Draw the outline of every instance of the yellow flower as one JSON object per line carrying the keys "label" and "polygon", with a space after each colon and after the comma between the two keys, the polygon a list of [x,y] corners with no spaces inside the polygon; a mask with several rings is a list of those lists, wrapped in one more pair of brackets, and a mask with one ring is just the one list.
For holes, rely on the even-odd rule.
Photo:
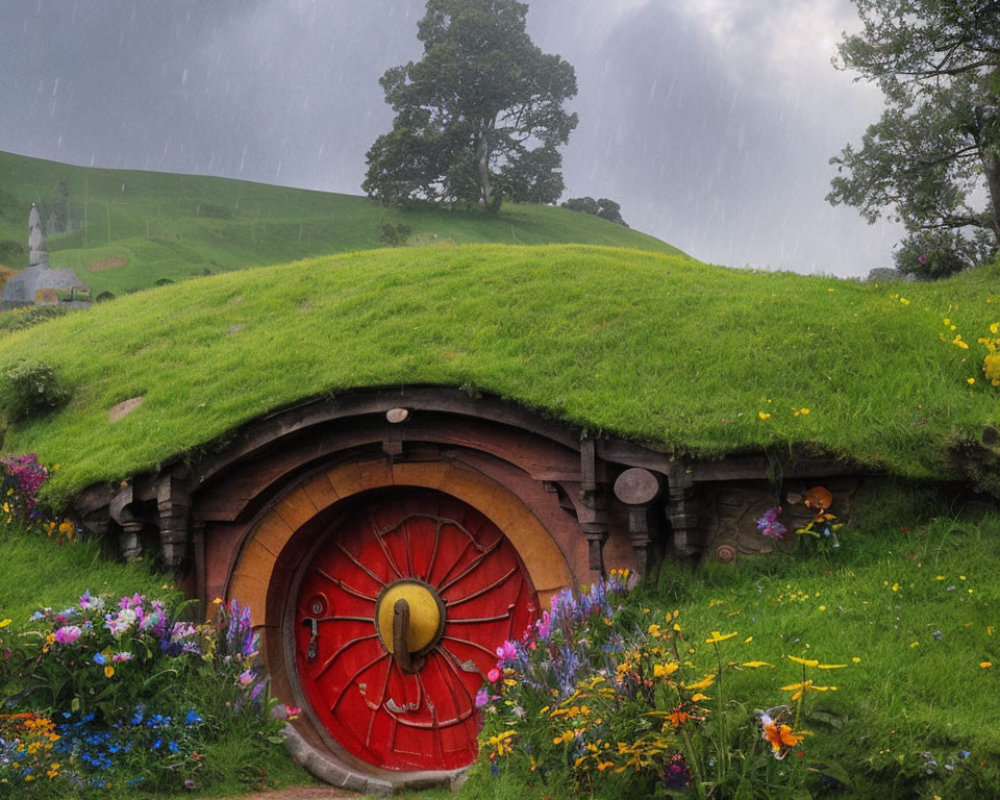
{"label": "yellow flower", "polygon": [[702,680],[692,684],[682,684],[683,688],[687,690],[701,690],[710,687],[715,681],[715,673],[708,673]]}
{"label": "yellow flower", "polygon": [[708,644],[716,644],[739,635],[735,632],[723,635],[718,631],[712,631],[712,636],[704,641]]}
{"label": "yellow flower", "polygon": [[992,667],[992,662],[988,661],[984,661],[979,664],[980,668],[985,669]]}
{"label": "yellow flower", "polygon": [[0,622],[0,628],[3,628],[8,626],[12,623],[12,619],[10,618],[6,618],[1,621]]}
{"label": "yellow flower", "polygon": [[664,664],[655,664],[653,670],[654,678],[666,678],[674,674],[679,669],[679,665],[675,662]]}
{"label": "yellow flower", "polygon": [[952,340],[952,344],[953,344],[961,349],[968,349],[969,345],[962,340],[961,334],[959,334]]}
{"label": "yellow flower", "polygon": [[106,678],[110,679],[114,675],[115,671],[114,667],[109,664],[104,667],[104,673]]}
{"label": "yellow flower", "polygon": [[774,666],[768,662],[760,661],[748,661],[750,662],[745,662],[740,666],[751,668],[757,668],[765,666]]}
{"label": "yellow flower", "polygon": [[831,686],[821,686],[817,685],[810,679],[803,682],[788,685],[780,688],[783,691],[790,691],[794,692],[791,698],[792,701],[796,701],[806,693],[812,691],[818,691],[822,692],[831,691],[835,691],[837,687]]}
{"label": "yellow flower", "polygon": [[966,381],[970,386],[975,384],[975,378],[971,378],[971,377],[966,380]]}
{"label": "yellow flower", "polygon": [[771,414],[767,412],[761,411],[759,411],[758,414],[759,418],[763,421],[765,421],[771,417]]}

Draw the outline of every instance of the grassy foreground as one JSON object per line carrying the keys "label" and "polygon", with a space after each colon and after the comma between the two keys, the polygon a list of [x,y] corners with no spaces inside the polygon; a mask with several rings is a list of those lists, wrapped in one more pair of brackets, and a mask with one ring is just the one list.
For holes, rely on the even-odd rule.
{"label": "grassy foreground", "polygon": [[[757,669],[735,669],[727,674],[726,702],[750,711],[789,701],[784,686],[798,680],[798,668],[789,655],[847,666],[815,677],[836,689],[809,695],[803,727],[812,734],[800,745],[810,763],[836,764],[852,781],[850,789],[828,785],[827,797],[877,798],[987,797],[1000,778],[1000,739],[995,722],[1000,715],[998,617],[1000,587],[993,578],[1000,568],[995,542],[1000,533],[998,514],[946,508],[929,494],[883,490],[866,498],[863,528],[841,530],[841,548],[835,552],[752,557],[727,566],[707,563],[697,570],[667,562],[636,594],[636,602],[655,620],[674,609],[694,648],[713,631],[738,634],[719,647],[728,663],[763,662]],[[7,578],[0,587],[0,616],[13,618],[16,628],[39,606],[71,604],[86,588],[118,596],[136,592],[167,593],[160,577],[139,567],[109,564],[86,542],[58,547],[44,537],[26,536],[0,531]],[[235,796],[248,789],[309,782],[308,777],[276,751],[260,774],[241,761],[238,744],[233,741],[214,754],[217,782],[200,796]],[[563,797],[570,787],[528,792],[512,778],[495,780],[486,768],[458,797]],[[38,588],[37,576],[42,563],[47,565],[45,588]],[[774,766],[795,769],[791,759]],[[414,796],[441,797],[444,791]]]}
{"label": "grassy foreground", "polygon": [[[766,449],[779,458],[793,446],[827,452],[902,476],[933,479],[958,475],[950,450],[959,442],[978,439],[985,425],[998,423],[998,394],[981,375],[985,349],[976,342],[1000,316],[1000,266],[987,267],[938,284],[881,286],[790,274],[760,274],[708,266],[684,256],[577,246],[509,247],[483,245],[371,251],[225,274],[143,292],[0,337],[0,369],[26,354],[53,367],[73,394],[65,409],[8,428],[5,449],[10,452],[36,451],[43,463],[62,465],[53,479],[54,496],[63,497],[94,482],[118,480],[207,446],[242,423],[303,398],[367,387],[437,384],[496,394],[587,429],[650,441],[682,453],[716,456],[746,449]],[[144,404],[119,422],[108,421],[114,404],[141,395]]]}

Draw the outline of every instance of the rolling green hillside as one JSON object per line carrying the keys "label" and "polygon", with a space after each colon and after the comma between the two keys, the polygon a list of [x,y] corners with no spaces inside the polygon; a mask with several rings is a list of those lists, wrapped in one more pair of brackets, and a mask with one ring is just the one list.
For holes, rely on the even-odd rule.
{"label": "rolling green hillside", "polygon": [[209,177],[76,167],[0,152],[0,264],[16,270],[28,265],[26,252],[28,208],[33,201],[39,205],[47,231],[51,267],[72,267],[97,295],[105,290],[117,295],[145,288],[163,280],[176,280],[319,255],[380,247],[380,223],[404,223],[411,228],[410,245],[488,242],[512,244],[575,243],[626,247],[678,254],[678,250],[654,238],[591,216],[551,206],[505,206],[496,218],[477,212],[425,207],[401,210],[377,206],[364,197],[308,191]]}
{"label": "rolling green hillside", "polygon": [[[0,338],[0,368],[27,352],[54,367],[74,392],[64,410],[8,429],[5,450],[36,451],[45,463],[60,463],[54,490],[64,495],[95,482],[117,480],[200,448],[263,413],[307,397],[369,387],[433,384],[494,393],[568,422],[706,456],[763,448],[779,456],[795,446],[836,454],[900,475],[918,478],[955,477],[954,445],[978,439],[985,425],[1000,422],[1000,397],[982,377],[983,347],[975,343],[1000,316],[1000,266],[981,269],[941,283],[885,287],[789,274],[762,274],[708,266],[682,255],[593,247],[469,245],[359,252],[224,274],[141,292]],[[140,395],[145,403],[119,422],[108,421],[112,405]],[[968,350],[952,344],[956,334],[972,344]]]}

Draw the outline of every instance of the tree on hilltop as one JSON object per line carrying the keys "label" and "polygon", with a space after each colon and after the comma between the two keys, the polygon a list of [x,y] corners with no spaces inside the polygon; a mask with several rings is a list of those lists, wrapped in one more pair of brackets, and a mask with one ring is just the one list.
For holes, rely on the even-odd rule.
{"label": "tree on hilltop", "polygon": [[859,71],[861,78],[878,84],[887,99],[881,119],[868,127],[859,150],[849,145],[830,162],[839,168],[827,201],[855,206],[870,224],[884,215],[902,222],[909,234],[895,254],[899,269],[926,277],[941,277],[993,256],[1000,241],[1000,4],[993,0],[854,0],[864,27],[860,34],[845,36],[839,48],[841,67]]}
{"label": "tree on hilltop", "polygon": [[595,199],[589,196],[577,198],[570,198],[561,204],[561,207],[571,210],[594,215],[606,220],[625,227],[629,227],[621,215],[619,203],[606,198]]}
{"label": "tree on hilltop", "polygon": [[362,189],[373,199],[395,205],[412,199],[479,204],[496,211],[504,198],[517,202],[554,203],[562,193],[561,155],[556,148],[566,143],[578,119],[564,110],[563,103],[577,94],[574,68],[559,56],[542,53],[525,32],[527,5],[513,0],[428,0],[424,17],[418,22],[418,38],[425,44],[422,60],[390,69],[379,80],[396,115],[391,132],[378,137],[366,155],[368,170]]}

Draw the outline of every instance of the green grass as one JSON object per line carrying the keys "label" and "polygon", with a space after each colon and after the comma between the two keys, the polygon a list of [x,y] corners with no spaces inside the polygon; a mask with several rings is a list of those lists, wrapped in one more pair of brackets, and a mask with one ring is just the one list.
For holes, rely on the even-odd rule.
{"label": "green grass", "polygon": [[[806,728],[814,733],[805,746],[809,758],[839,762],[858,782],[851,797],[972,797],[996,784],[1000,739],[996,724],[1000,709],[996,683],[1000,660],[1000,630],[996,612],[1000,599],[1000,588],[994,578],[1000,565],[995,545],[1000,529],[997,513],[962,512],[914,501],[909,491],[883,491],[868,497],[862,528],[841,533],[842,548],[828,555],[748,558],[728,567],[708,562],[693,574],[677,565],[665,564],[647,601],[680,610],[680,621],[690,637],[716,630],[740,635],[722,645],[723,657],[732,662],[763,660],[774,666],[735,673],[726,695],[750,699],[760,707],[788,702],[789,694],[779,687],[801,681],[801,668],[786,657],[813,658],[824,664],[847,664],[843,669],[809,672],[816,683],[837,686],[837,691],[808,694]],[[960,750],[972,753],[952,775],[942,766]],[[932,776],[925,767],[929,751],[941,766]]]}
{"label": "green grass", "polygon": [[0,521],[0,547],[4,561],[4,580],[0,582],[0,618],[10,618],[16,628],[42,606],[60,609],[74,605],[88,588],[92,594],[140,593],[167,599],[179,597],[170,579],[150,570],[142,563],[124,564],[109,560],[102,555],[99,545],[92,541],[58,544],[40,534],[25,534],[16,526],[11,527]]}
{"label": "green grass", "polygon": [[[221,275],[146,291],[0,337],[0,367],[26,353],[54,367],[75,394],[64,410],[8,429],[5,450],[37,451],[44,464],[62,464],[53,485],[59,497],[96,482],[118,480],[205,447],[247,421],[303,398],[367,387],[432,384],[493,393],[596,433],[612,433],[707,457],[763,448],[779,459],[793,449],[832,453],[869,467],[912,478],[958,477],[950,448],[997,421],[997,391],[981,380],[977,340],[1000,315],[997,266],[961,275],[946,283],[884,287],[782,273],[760,274],[708,266],[684,256],[577,246],[515,247],[472,245],[361,252]],[[145,404],[118,423],[108,421],[111,406],[140,394]],[[973,349],[958,350],[942,319],[950,318]]]}
{"label": "green grass", "polygon": [[[993,579],[1000,569],[995,543],[1000,533],[1000,515],[941,506],[932,494],[884,486],[858,501],[864,506],[863,525],[840,530],[841,549],[828,553],[747,557],[728,566],[708,562],[696,569],[667,561],[640,589],[639,601],[657,612],[678,609],[680,625],[702,656],[711,653],[700,641],[714,630],[739,635],[721,644],[723,658],[729,662],[764,661],[773,666],[727,674],[726,696],[755,708],[789,701],[780,687],[800,680],[800,668],[788,660],[788,655],[847,665],[844,669],[809,673],[818,683],[837,686],[837,691],[808,695],[806,728],[813,733],[804,746],[810,760],[833,761],[843,766],[856,782],[851,798],[976,797],[995,785],[1000,757],[1000,697],[995,688],[1000,664],[1000,585]],[[92,543],[57,546],[46,538],[3,531],[0,536],[5,562],[5,580],[0,588],[0,615],[21,624],[40,604],[57,608],[72,603],[85,588],[115,596],[138,591],[163,596],[163,579],[138,565],[126,566],[104,561]],[[226,777],[223,762],[238,762],[239,742],[222,743],[213,764],[223,785],[212,796],[239,794],[248,783],[265,789],[275,784],[308,783],[310,779],[288,760],[267,764],[264,778],[241,771]],[[963,750],[970,753],[952,773],[942,766]],[[930,753],[942,768],[927,773],[925,753]],[[441,791],[404,795],[415,798],[443,798]]]}
{"label": "green grass", "polygon": [[[413,246],[477,242],[528,244],[559,242],[631,247],[669,253],[680,252],[655,238],[588,215],[549,206],[505,206],[496,218],[477,212],[417,206],[403,210],[375,206],[366,197],[310,191],[211,177],[77,167],[0,152],[0,242],[26,249],[28,209],[32,201],[41,204],[45,225],[51,213],[68,214],[73,232],[48,234],[48,246],[52,268],[73,268],[96,295],[107,290],[117,295],[149,287],[162,280],[178,281],[210,274],[325,254],[377,248],[382,221],[409,225]],[[28,265],[25,254],[0,260],[14,270]]]}

